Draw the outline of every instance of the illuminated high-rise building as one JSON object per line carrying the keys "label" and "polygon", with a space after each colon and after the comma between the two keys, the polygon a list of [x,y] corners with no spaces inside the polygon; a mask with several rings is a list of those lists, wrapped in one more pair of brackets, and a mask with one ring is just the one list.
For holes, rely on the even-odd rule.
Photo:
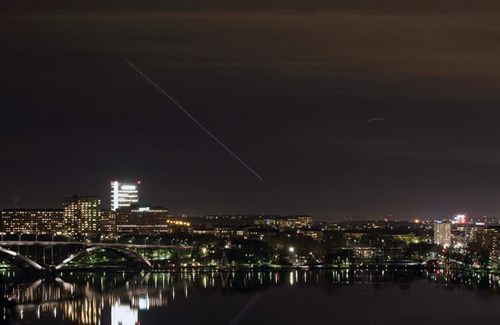
{"label": "illuminated high-rise building", "polygon": [[441,245],[445,247],[449,247],[451,244],[451,223],[447,222],[437,221],[434,224],[434,243],[438,245]]}
{"label": "illuminated high-rise building", "polygon": [[64,232],[68,235],[87,235],[96,233],[100,231],[101,215],[101,197],[91,196],[80,197],[76,196],[65,198],[63,203],[64,213]]}
{"label": "illuminated high-rise building", "polygon": [[124,183],[117,181],[111,181],[111,210],[115,212],[118,208],[127,207],[133,204],[138,204],[139,200],[138,195],[138,186],[142,182],[138,181],[137,183]]}

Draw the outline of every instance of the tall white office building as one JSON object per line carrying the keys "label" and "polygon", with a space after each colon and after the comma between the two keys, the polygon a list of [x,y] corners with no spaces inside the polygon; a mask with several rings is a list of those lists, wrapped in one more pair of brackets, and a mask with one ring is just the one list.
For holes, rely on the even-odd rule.
{"label": "tall white office building", "polygon": [[445,247],[449,247],[451,244],[451,223],[447,222],[436,221],[434,224],[434,243],[438,245],[441,245]]}
{"label": "tall white office building", "polygon": [[138,186],[142,183],[139,181],[135,183],[111,181],[111,210],[115,211],[119,208],[132,206],[130,205],[134,204],[138,204],[139,200],[138,195]]}

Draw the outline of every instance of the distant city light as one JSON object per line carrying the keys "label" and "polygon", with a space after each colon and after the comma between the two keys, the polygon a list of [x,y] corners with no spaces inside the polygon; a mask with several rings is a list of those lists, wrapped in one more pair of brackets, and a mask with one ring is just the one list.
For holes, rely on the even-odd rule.
{"label": "distant city light", "polygon": [[466,222],[466,215],[462,214],[458,215],[456,215],[453,219],[453,223],[458,224],[465,224]]}
{"label": "distant city light", "polygon": [[190,223],[188,222],[179,221],[175,220],[167,220],[167,223],[179,226],[190,226]]}

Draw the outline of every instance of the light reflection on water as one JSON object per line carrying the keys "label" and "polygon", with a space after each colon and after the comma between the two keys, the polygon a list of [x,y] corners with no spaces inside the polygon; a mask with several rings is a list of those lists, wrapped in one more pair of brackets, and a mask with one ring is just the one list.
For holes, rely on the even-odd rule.
{"label": "light reflection on water", "polygon": [[[246,318],[251,318],[250,310],[257,308],[262,292],[280,289],[290,295],[297,295],[297,299],[310,295],[318,295],[322,292],[338,292],[343,288],[350,288],[345,290],[346,300],[356,297],[368,297],[367,303],[374,297],[393,294],[393,288],[411,292],[412,286],[443,290],[457,288],[462,289],[479,297],[499,300],[498,274],[464,273],[448,270],[416,270],[406,269],[392,270],[388,269],[372,270],[365,269],[268,271],[228,272],[186,269],[174,272],[150,273],[108,272],[90,273],[68,272],[58,273],[51,279],[24,279],[22,272],[8,271],[0,271],[1,285],[5,314],[3,318],[6,324],[46,324],[49,320],[52,324],[127,325],[146,325],[145,320],[159,310],[168,310],[186,314],[184,319],[189,323],[189,308],[199,308],[200,301],[206,302],[209,297],[220,299],[222,304],[230,309],[229,316],[221,318],[225,324],[245,323]],[[428,293],[415,293],[415,301],[422,299],[421,295],[432,294]],[[328,305],[328,297],[319,302]],[[235,297],[242,301],[241,306],[237,305]],[[219,307],[215,301],[212,306]]]}

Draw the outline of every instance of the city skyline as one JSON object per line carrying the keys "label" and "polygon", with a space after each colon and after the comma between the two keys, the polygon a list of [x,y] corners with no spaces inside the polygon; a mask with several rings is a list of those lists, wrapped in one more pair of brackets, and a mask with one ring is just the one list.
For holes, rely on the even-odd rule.
{"label": "city skyline", "polygon": [[[470,215],[499,215],[500,136],[497,86],[500,80],[497,12],[500,4],[490,1],[480,4],[446,0],[439,3],[406,3],[390,0],[378,5],[364,0],[352,6],[342,1],[299,1],[291,3],[274,0],[238,4],[225,0],[210,5],[197,1],[186,4],[148,0],[140,5],[131,1],[84,2],[80,1],[0,1],[0,40],[4,46],[0,59],[6,63],[0,79],[0,103],[3,125],[0,138],[3,185],[0,189],[0,208],[59,208],[61,199],[74,194],[102,196],[104,206],[109,206],[109,179],[142,179],[141,202],[167,206],[174,215],[251,214],[311,215],[317,220],[333,221],[349,215],[377,218],[436,218],[466,212]],[[132,69],[123,59],[134,63],[263,179],[254,176]]]}
{"label": "city skyline", "polygon": [[[160,203],[139,201],[138,196],[138,186],[142,184],[142,181],[132,182],[114,181],[109,181],[112,189],[110,196],[91,195],[91,197],[99,198],[99,202],[109,202],[102,205],[102,210],[115,211],[119,207],[161,207]],[[481,214],[471,215],[466,212],[461,211],[449,213],[444,215],[421,216],[421,219],[408,217],[394,216],[392,215],[380,217],[369,215],[362,216],[360,215],[348,215],[327,219],[315,218],[316,221],[326,222],[349,221],[379,220],[410,221],[418,222],[428,220],[447,220],[456,222],[477,219],[477,221],[489,218],[498,218],[498,215],[487,215]],[[190,215],[180,212],[175,214],[177,216],[202,216],[219,215],[223,216],[234,215],[245,215],[249,216],[268,215],[286,216],[288,214],[276,213],[247,213],[243,212],[233,213],[224,212],[220,213],[205,213]],[[33,207],[15,206],[17,207],[4,207],[0,210],[41,210],[59,210],[63,211],[64,209],[60,207],[37,206]],[[120,204],[117,199],[116,207],[114,209],[113,199],[117,197],[120,192]],[[72,197],[66,197],[61,204],[64,206],[66,200],[73,198],[80,197],[76,194]],[[301,215],[301,214],[292,213],[288,216]],[[125,190],[121,189],[125,185]],[[85,195],[81,197],[90,197]],[[311,215],[309,214],[303,214],[302,215]]]}

